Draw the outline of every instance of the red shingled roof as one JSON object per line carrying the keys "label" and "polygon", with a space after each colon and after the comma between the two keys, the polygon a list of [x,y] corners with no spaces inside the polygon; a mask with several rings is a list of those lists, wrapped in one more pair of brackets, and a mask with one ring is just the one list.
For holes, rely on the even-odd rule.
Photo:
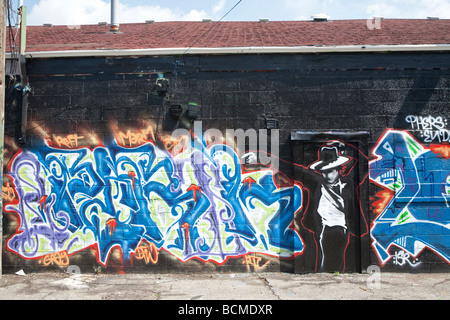
{"label": "red shingled roof", "polygon": [[368,28],[366,20],[332,20],[325,22],[299,21],[239,22],[166,22],[121,24],[119,34],[110,33],[110,25],[55,26],[51,27],[39,26],[28,26],[27,31],[27,52],[64,51],[110,49],[144,49],[197,47],[198,48],[259,47],[331,46],[350,45],[405,45],[428,44],[450,44],[450,20],[388,19],[381,21],[381,29]]}

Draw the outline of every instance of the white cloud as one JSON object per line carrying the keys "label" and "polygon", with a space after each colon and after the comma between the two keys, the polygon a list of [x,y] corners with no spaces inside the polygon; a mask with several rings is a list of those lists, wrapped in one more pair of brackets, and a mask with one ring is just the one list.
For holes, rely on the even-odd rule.
{"label": "white cloud", "polygon": [[223,10],[225,6],[227,1],[225,0],[221,0],[215,4],[212,9],[212,13],[215,14],[217,14]]}
{"label": "white cloud", "polygon": [[386,3],[375,3],[377,4],[372,4],[367,7],[366,12],[370,15],[368,16],[373,16],[378,17],[376,16],[388,17],[392,17],[397,15],[396,11],[397,11],[396,7],[390,4]]}
{"label": "white cloud", "polygon": [[431,16],[437,16],[444,19],[450,19],[450,0],[344,0],[321,0],[313,1],[283,0],[283,7],[289,9],[296,18],[300,20],[309,19],[312,14],[324,13],[330,15],[332,19],[363,19],[375,16],[382,16],[386,18],[400,18],[409,19],[418,18],[422,19]]}
{"label": "white cloud", "polygon": [[388,18],[413,18],[422,19],[431,16],[437,16],[446,19],[450,18],[450,0],[406,0],[401,1],[397,0],[379,1],[376,3],[371,4],[367,6],[366,12],[375,16],[382,16]]}
{"label": "white cloud", "polygon": [[311,16],[317,14],[325,14],[330,15],[333,19],[332,12],[333,14],[331,6],[336,5],[340,2],[339,1],[331,0],[309,1],[285,0],[285,6],[293,12],[296,13],[295,19],[300,20],[307,20],[311,19]]}
{"label": "white cloud", "polygon": [[[51,23],[55,25],[72,25],[95,24],[99,22],[111,22],[111,10],[110,1],[98,0],[82,0],[72,1],[50,0],[42,0],[37,4],[32,6],[27,19],[29,25],[41,25],[44,23]],[[204,10],[192,10],[185,12],[179,9],[148,5],[131,6],[119,2],[118,21],[120,23],[145,22],[146,20],[165,21],[198,21],[208,17],[208,13]],[[222,1],[221,1],[213,8],[218,8]]]}
{"label": "white cloud", "polygon": [[420,17],[433,16],[437,16],[441,18],[449,19],[450,17],[450,1],[448,0],[423,0],[421,1],[420,2],[420,6],[418,10],[418,16]]}
{"label": "white cloud", "polygon": [[164,21],[198,21],[203,19],[209,15],[203,10],[191,10],[188,12],[184,12],[178,9],[174,9],[166,8],[159,6],[134,6],[136,7],[121,4],[118,18],[119,22],[124,23],[139,22],[143,22],[147,20]]}
{"label": "white cloud", "polygon": [[[319,0],[315,1],[297,0],[280,0],[276,2],[265,0],[246,0],[240,8],[233,13],[232,17],[237,17],[241,20],[260,18],[267,18],[283,20],[309,20],[313,14],[323,13],[330,15],[332,19],[364,19],[374,16],[382,16],[386,18],[425,18],[429,16],[437,16],[444,19],[450,19],[450,0]],[[41,25],[45,23],[51,23],[57,25],[71,25],[96,24],[101,21],[110,22],[110,0],[78,0],[74,1],[58,0],[40,0],[38,4],[29,8],[28,25]],[[118,16],[119,23],[143,22],[147,20],[164,21],[177,21],[184,20],[199,21],[205,18],[219,19],[227,7],[237,1],[217,0],[203,1],[208,3],[207,8],[194,10],[182,9],[173,5],[174,1],[168,1],[160,5],[133,4],[134,0],[129,2],[119,1],[120,10]],[[247,11],[243,12],[245,6]]]}
{"label": "white cloud", "polygon": [[92,23],[102,21],[109,21],[110,9],[109,3],[101,0],[85,0],[69,1],[47,0],[42,0],[37,4],[32,7],[27,18],[28,24],[33,25],[45,23],[51,23],[56,25],[60,24],[67,25],[72,25]]}

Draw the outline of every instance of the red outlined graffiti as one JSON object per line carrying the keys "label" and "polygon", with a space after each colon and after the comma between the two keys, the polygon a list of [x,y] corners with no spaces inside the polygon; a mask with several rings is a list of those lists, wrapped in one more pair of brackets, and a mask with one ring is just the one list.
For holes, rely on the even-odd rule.
{"label": "red outlined graffiti", "polygon": [[[176,159],[166,150],[147,140],[154,139],[150,135],[144,144],[137,146],[144,141],[142,136],[127,135],[127,131],[121,136],[124,146],[118,146],[118,141],[109,148],[97,143],[86,148],[86,135],[52,135],[40,128],[48,144],[36,150],[20,150],[8,168],[19,181],[18,203],[11,202],[6,212],[14,212],[22,222],[7,243],[7,251],[19,254],[24,259],[44,259],[40,253],[44,253],[46,262],[56,264],[56,253],[67,247],[67,256],[86,250],[93,250],[100,265],[106,266],[110,263],[117,265],[117,254],[123,254],[123,264],[138,251],[137,257],[145,257],[144,249],[137,249],[136,242],[144,237],[157,239],[147,251],[166,250],[183,262],[196,259],[221,265],[230,259],[242,257],[253,246],[239,247],[234,244],[235,234],[239,237],[238,228],[245,228],[246,212],[271,206],[266,213],[264,224],[249,214],[256,229],[242,230],[258,242],[263,241],[268,248],[258,253],[276,257],[276,252],[298,234],[293,225],[291,213],[301,208],[301,188],[282,174],[265,165],[251,171],[240,163],[238,154],[230,148],[226,153],[227,159],[221,158],[225,165],[210,160],[217,156],[216,145],[209,145],[207,149],[183,150]],[[169,210],[159,221],[151,207],[150,196],[156,196]],[[208,171],[202,172],[188,161],[193,152],[206,155],[203,165],[208,165]],[[25,253],[14,250],[28,240],[27,231],[36,234]],[[292,258],[293,254],[288,246],[278,258],[285,259]],[[228,212],[213,211],[211,204],[223,206]],[[227,230],[219,230],[222,219],[233,228]],[[276,205],[280,199],[290,199],[288,210],[284,205]],[[161,222],[168,218],[173,222],[166,231]],[[213,254],[204,254],[207,245],[215,245]],[[270,228],[273,234],[282,235],[271,241],[268,237]],[[282,218],[271,224],[271,215],[278,215]],[[221,180],[231,180],[229,185],[220,186]],[[147,257],[147,261],[157,261],[155,255]],[[188,184],[178,186],[179,181],[190,181]],[[40,219],[27,219],[33,215],[38,215]],[[52,243],[47,236],[60,241]],[[191,211],[199,210],[192,219]],[[257,208],[252,206],[256,201],[260,202]],[[236,253],[228,248],[239,248]],[[209,233],[218,238],[206,237]],[[209,186],[208,181],[218,181]],[[295,254],[302,252],[300,246]],[[249,207],[243,210],[239,206]],[[239,210],[239,216],[233,213]],[[112,253],[115,259],[109,259]]]}
{"label": "red outlined graffiti", "polygon": [[201,197],[202,192],[200,187],[196,185],[191,185],[187,190],[187,192],[192,191],[193,193],[193,198],[196,203],[197,199],[197,195],[199,200]]}
{"label": "red outlined graffiti", "polygon": [[381,194],[385,198],[373,199],[378,214],[372,222],[371,232],[372,246],[382,267],[395,256],[389,251],[394,247],[399,247],[406,255],[415,259],[426,249],[430,250],[446,262],[450,264],[450,254],[448,243],[450,233],[447,218],[450,206],[450,163],[447,153],[449,144],[445,143],[439,145],[433,144],[428,147],[422,143],[406,130],[387,129],[375,144],[372,151],[373,159],[369,162],[371,182],[382,189]]}
{"label": "red outlined graffiti", "polygon": [[392,199],[394,196],[394,192],[390,190],[382,190],[377,192],[375,197],[371,197],[370,200],[372,203],[372,211],[377,215],[381,213],[389,203]]}
{"label": "red outlined graffiti", "polygon": [[430,145],[430,150],[435,153],[439,156],[445,159],[450,159],[450,144],[445,143],[440,145],[434,144]]}
{"label": "red outlined graffiti", "polygon": [[135,190],[135,179],[136,175],[134,171],[129,171],[128,176],[131,177],[132,177],[132,182],[133,190]]}
{"label": "red outlined graffiti", "polygon": [[115,233],[117,225],[117,223],[116,219],[110,219],[106,222],[106,226],[109,227],[109,233],[111,236]]}
{"label": "red outlined graffiti", "polygon": [[251,177],[247,177],[247,178],[243,180],[243,182],[244,186],[248,184],[249,188],[249,191],[251,191],[252,183],[256,183],[256,181]]}

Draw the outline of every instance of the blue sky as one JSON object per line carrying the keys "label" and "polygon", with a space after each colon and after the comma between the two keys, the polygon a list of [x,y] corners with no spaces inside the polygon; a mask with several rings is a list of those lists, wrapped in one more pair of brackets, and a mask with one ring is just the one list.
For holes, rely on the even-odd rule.
{"label": "blue sky", "polygon": [[[263,18],[274,20],[309,20],[312,14],[325,13],[335,20],[346,19],[367,19],[374,16],[382,16],[386,18],[425,18],[429,16],[437,16],[443,19],[450,19],[450,0],[320,0],[316,1],[306,0],[242,0],[240,4],[223,20],[228,21],[253,21]],[[118,19],[120,23],[142,22],[146,20],[165,21],[173,21],[186,20],[197,21],[207,17],[217,21],[240,0],[168,0],[164,1],[148,0],[119,0],[120,7]],[[110,22],[110,0],[22,0],[28,11],[28,25],[41,25],[45,23],[51,23],[55,25],[71,25],[94,24],[103,21]],[[20,0],[13,0],[13,4],[19,6]]]}

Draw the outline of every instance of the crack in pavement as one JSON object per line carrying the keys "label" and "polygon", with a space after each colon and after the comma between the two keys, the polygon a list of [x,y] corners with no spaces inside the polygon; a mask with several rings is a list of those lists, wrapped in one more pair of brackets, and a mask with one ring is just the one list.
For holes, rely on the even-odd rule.
{"label": "crack in pavement", "polygon": [[273,287],[272,287],[267,279],[267,278],[260,276],[259,275],[259,279],[261,279],[264,284],[269,288],[272,293],[276,298],[277,300],[281,300],[280,296],[277,294]]}

